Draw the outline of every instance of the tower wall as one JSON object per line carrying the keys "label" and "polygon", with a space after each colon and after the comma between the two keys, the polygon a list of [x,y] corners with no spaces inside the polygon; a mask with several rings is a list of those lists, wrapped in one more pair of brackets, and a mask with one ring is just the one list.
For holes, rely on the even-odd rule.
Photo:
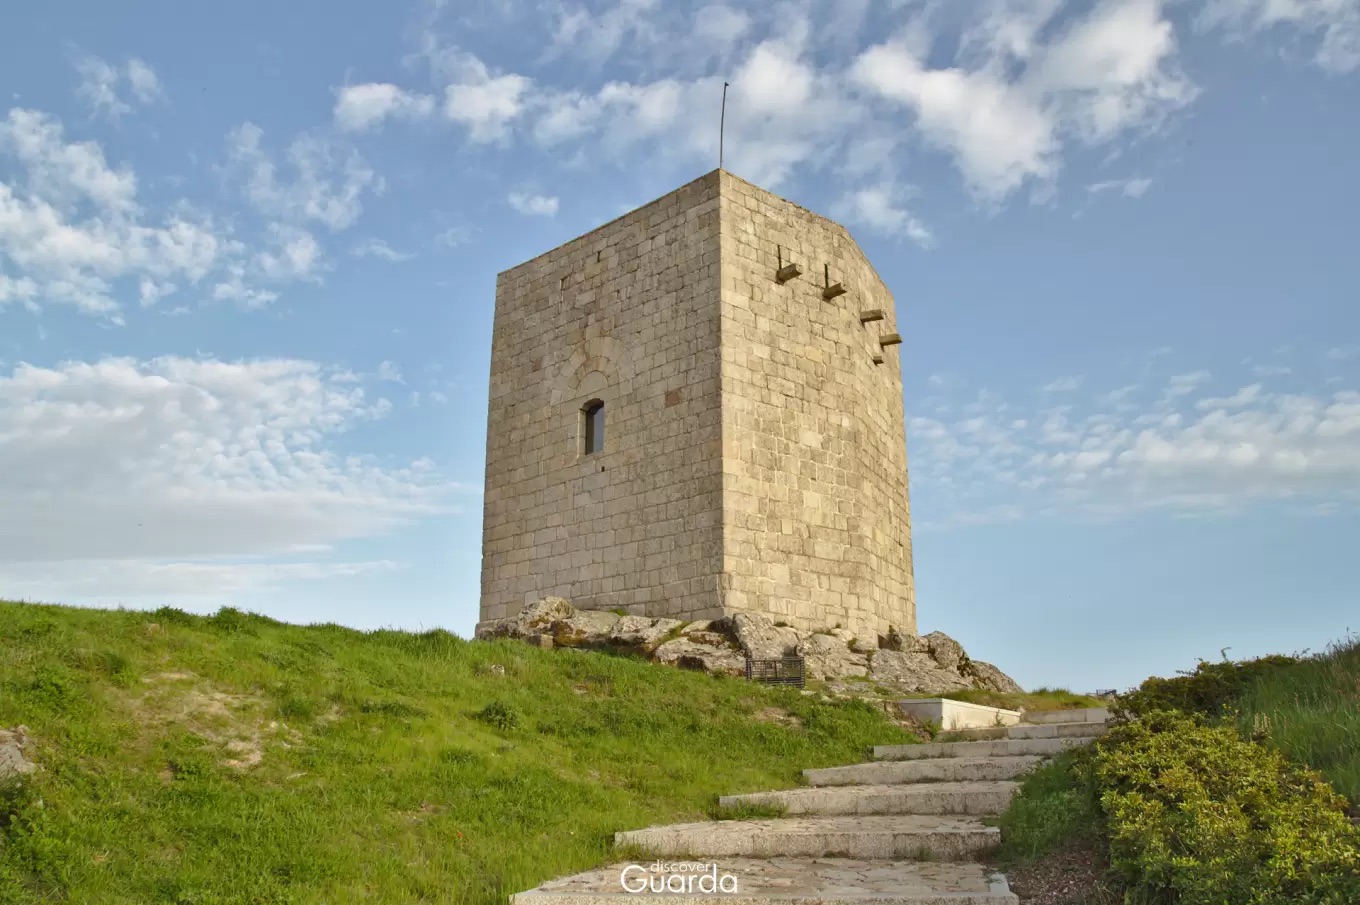
{"label": "tower wall", "polygon": [[[901,372],[898,347],[881,348],[879,338],[897,329],[892,296],[849,234],[839,225],[723,172],[720,196],[724,567],[723,604],[727,610],[756,610],[810,631],[840,625],[863,637],[916,630]],[[803,273],[781,284],[775,278],[781,264],[797,263]],[[826,300],[822,290],[839,282],[846,293]],[[861,323],[861,311],[881,310],[883,319]]]}
{"label": "tower wall", "polygon": [[[548,595],[564,596],[583,609],[623,608],[655,616],[710,618],[720,615],[718,579],[722,561],[718,277],[718,178],[715,172],[564,245],[498,276],[493,333],[484,514],[481,620],[513,616],[523,604]],[[595,398],[605,403],[605,446],[599,453],[581,455],[581,408]]]}
{"label": "tower wall", "polygon": [[[481,620],[513,616],[523,604],[547,595],[565,596],[578,606],[697,620],[751,610],[808,630],[842,626],[864,637],[916,630],[901,374],[896,347],[880,348],[879,337],[896,330],[892,296],[844,228],[720,170],[499,276],[497,286],[488,424]],[[605,402],[605,448],[582,456],[581,407],[595,398]],[[788,262],[801,266],[801,275],[780,284],[775,273]],[[843,284],[845,294],[824,299],[826,282]],[[881,310],[883,319],[861,322],[861,311]]]}

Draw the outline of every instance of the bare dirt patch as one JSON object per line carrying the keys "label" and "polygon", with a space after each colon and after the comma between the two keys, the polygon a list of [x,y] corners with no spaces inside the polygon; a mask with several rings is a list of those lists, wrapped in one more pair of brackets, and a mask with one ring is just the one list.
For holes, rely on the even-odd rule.
{"label": "bare dirt patch", "polygon": [[270,744],[289,747],[302,743],[301,734],[279,722],[265,719],[266,701],[258,695],[234,694],[216,689],[206,680],[190,671],[169,671],[143,678],[143,692],[126,695],[124,700],[136,723],[154,731],[170,727],[181,728],[223,747],[222,765],[237,770],[249,769],[261,763]]}
{"label": "bare dirt patch", "polygon": [[794,729],[803,729],[803,723],[797,716],[777,707],[766,707],[752,714],[753,719],[759,722],[773,723]]}
{"label": "bare dirt patch", "polygon": [[1122,901],[1106,880],[1107,868],[1106,861],[1097,844],[1089,840],[1077,840],[1072,843],[1043,857],[1032,864],[1005,869],[1005,873],[1012,891],[1017,894],[1022,905],[1113,905]]}

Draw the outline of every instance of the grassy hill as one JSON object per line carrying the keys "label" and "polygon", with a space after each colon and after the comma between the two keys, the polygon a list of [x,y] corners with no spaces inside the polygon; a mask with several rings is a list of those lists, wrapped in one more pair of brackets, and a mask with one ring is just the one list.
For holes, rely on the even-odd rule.
{"label": "grassy hill", "polygon": [[602,862],[615,830],[710,816],[717,794],[795,785],[802,768],[860,761],[871,745],[912,740],[864,703],[821,703],[794,690],[767,688],[595,653],[537,650],[516,642],[470,643],[446,632],[361,632],[332,625],[297,627],[229,609],[201,618],[167,608],[153,613],[0,603],[0,729],[26,724],[33,740],[29,755],[42,767],[27,783],[0,788],[0,902],[151,903],[503,902],[505,895]]}

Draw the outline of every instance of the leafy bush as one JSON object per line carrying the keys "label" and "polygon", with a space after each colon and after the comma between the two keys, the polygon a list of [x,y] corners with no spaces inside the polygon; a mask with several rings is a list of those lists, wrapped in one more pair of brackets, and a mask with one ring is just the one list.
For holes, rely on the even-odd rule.
{"label": "leafy bush", "polygon": [[518,712],[511,706],[500,701],[493,701],[487,705],[476,714],[477,719],[502,731],[508,731],[517,727],[520,721]]}
{"label": "leafy bush", "polygon": [[1200,661],[1195,670],[1170,679],[1158,677],[1149,678],[1133,691],[1119,696],[1111,709],[1115,720],[1124,720],[1161,710],[1172,710],[1208,716],[1219,716],[1261,678],[1300,662],[1295,657],[1272,655],[1252,660],[1212,662]]}
{"label": "leafy bush", "polygon": [[1110,841],[1110,864],[1137,900],[1198,905],[1283,905],[1290,902],[1335,905],[1360,902],[1360,831],[1345,817],[1344,802],[1316,772],[1290,764],[1280,753],[1241,738],[1231,726],[1207,726],[1198,718],[1170,711],[1145,712],[1138,721],[1115,727],[1097,744],[1093,770]]}

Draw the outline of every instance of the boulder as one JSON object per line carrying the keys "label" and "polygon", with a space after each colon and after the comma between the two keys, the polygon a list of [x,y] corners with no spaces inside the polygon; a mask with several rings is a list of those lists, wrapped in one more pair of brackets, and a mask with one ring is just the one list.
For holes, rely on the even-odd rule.
{"label": "boulder", "polygon": [[524,607],[514,618],[523,632],[529,633],[538,632],[549,629],[556,622],[567,619],[578,611],[565,599],[558,597],[546,597]]}
{"label": "boulder", "polygon": [[870,674],[874,680],[895,685],[905,692],[931,695],[970,688],[972,684],[957,673],[944,669],[927,654],[905,652],[889,650],[879,650],[870,656]]}
{"label": "boulder", "polygon": [[959,643],[942,632],[936,631],[918,639],[925,643],[932,659],[943,669],[956,672],[962,672],[962,668],[968,661],[968,657]]}
{"label": "boulder", "polygon": [[683,625],[681,620],[663,618],[653,619],[642,616],[631,615],[618,618],[609,636],[610,642],[624,646],[649,648],[659,642],[674,630]]}
{"label": "boulder", "polygon": [[820,680],[834,677],[863,676],[868,674],[868,657],[863,654],[852,652],[843,640],[832,635],[822,634],[811,634],[799,644],[797,652],[804,660],[805,675],[809,678]]}
{"label": "boulder", "polygon": [[697,620],[688,624],[681,629],[680,635],[685,636],[698,632],[707,632],[711,630],[715,620]]}
{"label": "boulder", "polygon": [[717,646],[695,640],[693,636],[682,636],[658,645],[651,655],[651,660],[663,664],[704,671],[713,674],[720,674],[737,676],[744,675],[745,657],[742,652],[725,645]]}
{"label": "boulder", "polygon": [[759,613],[737,613],[730,621],[736,640],[750,659],[778,659],[794,654],[801,641],[800,633],[792,628],[776,626],[770,617]]}
{"label": "boulder", "polygon": [[697,643],[725,649],[733,651],[744,659],[744,652],[727,636],[717,632],[706,631],[682,633],[681,636]]}
{"label": "boulder", "polygon": [[20,725],[11,730],[0,729],[0,780],[4,780],[13,776],[26,774],[35,771],[37,766],[27,759],[26,753],[29,743],[27,727]]}
{"label": "boulder", "polygon": [[1005,693],[1022,693],[1023,689],[1018,683],[995,666],[987,662],[969,659],[963,675],[973,679],[975,686],[981,689]]}
{"label": "boulder", "polygon": [[560,646],[595,646],[607,644],[621,618],[617,613],[605,611],[577,610],[573,608],[571,613],[552,624],[552,630],[555,641]]}

